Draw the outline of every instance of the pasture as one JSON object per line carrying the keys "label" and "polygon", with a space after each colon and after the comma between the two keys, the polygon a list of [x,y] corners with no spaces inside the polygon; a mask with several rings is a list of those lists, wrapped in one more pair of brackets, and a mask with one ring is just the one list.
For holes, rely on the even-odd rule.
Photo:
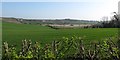
{"label": "pasture", "polygon": [[17,48],[20,48],[21,44],[21,40],[25,40],[24,39],[28,40],[32,40],[33,42],[36,41],[40,42],[42,46],[53,41],[54,40],[62,40],[62,37],[69,37],[69,38],[73,36],[82,37],[83,37],[84,41],[85,39],[84,43],[87,44],[88,44],[93,41],[101,41],[105,39],[106,38],[113,37],[118,35],[118,29],[116,28],[91,28],[85,29],[81,28],[80,30],[80,28],[72,29],[53,29],[49,27],[45,26],[25,24],[17,24],[13,23],[3,22],[2,27],[3,31],[2,29],[2,39],[3,41],[7,41],[10,45],[12,44],[17,46]]}

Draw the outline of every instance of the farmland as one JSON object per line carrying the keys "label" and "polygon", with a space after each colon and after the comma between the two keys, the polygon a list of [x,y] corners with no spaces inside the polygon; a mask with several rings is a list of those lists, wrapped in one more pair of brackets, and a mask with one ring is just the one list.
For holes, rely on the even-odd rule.
{"label": "farmland", "polygon": [[85,41],[83,42],[86,44],[87,44],[91,41],[99,41],[97,40],[101,41],[106,38],[114,36],[117,36],[117,28],[94,28],[84,29],[80,28],[82,29],[76,29],[78,28],[74,29],[53,29],[49,27],[37,25],[21,24],[17,24],[13,23],[3,22],[3,33],[2,37],[3,39],[1,40],[6,41],[11,44],[19,46],[18,47],[18,49],[21,45],[21,40],[27,39],[28,40],[37,41],[41,43],[41,45],[43,45],[47,43],[49,43],[54,40],[62,40],[62,37],[70,37],[74,36],[83,37]]}

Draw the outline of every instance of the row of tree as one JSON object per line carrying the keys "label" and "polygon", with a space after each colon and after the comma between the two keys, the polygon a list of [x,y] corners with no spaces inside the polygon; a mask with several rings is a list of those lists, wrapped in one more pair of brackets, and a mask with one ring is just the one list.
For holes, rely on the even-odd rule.
{"label": "row of tree", "polygon": [[105,21],[99,22],[98,24],[91,26],[94,28],[120,28],[120,20],[119,16],[115,11],[114,14],[110,21]]}

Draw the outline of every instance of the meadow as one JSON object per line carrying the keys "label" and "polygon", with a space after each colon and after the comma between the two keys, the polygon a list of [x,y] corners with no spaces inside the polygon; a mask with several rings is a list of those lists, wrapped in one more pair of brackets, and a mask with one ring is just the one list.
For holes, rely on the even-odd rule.
{"label": "meadow", "polygon": [[32,42],[39,41],[37,42],[41,43],[42,46],[46,44],[46,43],[50,43],[54,40],[62,40],[63,37],[67,37],[69,38],[73,36],[82,37],[84,40],[84,42],[86,45],[90,43],[90,42],[97,41],[102,41],[107,38],[112,37],[114,37],[118,35],[118,29],[116,28],[91,28],[85,29],[81,28],[69,29],[53,29],[49,27],[45,26],[28,24],[17,24],[13,23],[3,22],[2,25],[2,39],[3,41],[7,41],[10,45],[16,45],[18,49],[19,47],[20,49],[21,44],[21,40],[32,40]]}
{"label": "meadow", "polygon": [[[1,60],[2,52],[2,29],[0,29],[0,58]],[[0,17],[0,28],[2,28],[2,21]]]}

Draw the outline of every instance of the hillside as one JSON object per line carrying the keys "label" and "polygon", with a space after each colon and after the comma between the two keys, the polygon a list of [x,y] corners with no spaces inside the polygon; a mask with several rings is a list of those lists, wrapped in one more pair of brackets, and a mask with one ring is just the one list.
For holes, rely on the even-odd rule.
{"label": "hillside", "polygon": [[19,20],[18,22],[16,18],[12,18],[11,16],[11,18],[7,17],[2,17],[2,21],[5,22],[17,23],[21,24],[20,23]]}
{"label": "hillside", "polygon": [[2,17],[2,21],[8,22],[17,23],[30,24],[61,24],[59,25],[63,24],[61,25],[66,24],[97,24],[99,22],[97,21],[93,21],[83,20],[69,19],[26,19],[20,18],[6,17]]}

